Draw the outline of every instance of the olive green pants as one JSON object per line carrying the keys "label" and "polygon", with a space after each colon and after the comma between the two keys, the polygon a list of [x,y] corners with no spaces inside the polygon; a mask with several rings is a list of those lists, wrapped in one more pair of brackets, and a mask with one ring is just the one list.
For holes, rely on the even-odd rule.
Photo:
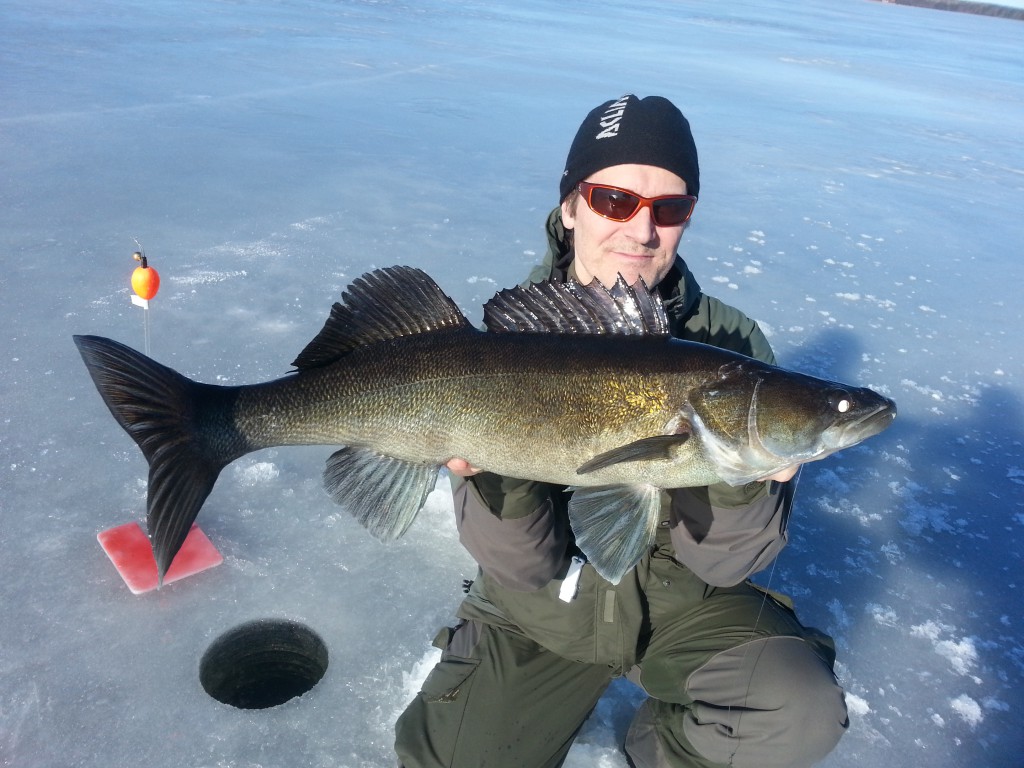
{"label": "olive green pants", "polygon": [[[792,768],[811,765],[832,750],[847,726],[844,696],[832,673],[834,654],[831,638],[802,625],[788,606],[748,583],[728,588],[711,588],[693,577],[693,583],[646,591],[651,623],[641,638],[640,662],[628,675],[650,695],[638,712],[626,737],[626,751],[635,768],[717,768],[721,766]],[[573,740],[614,674],[608,666],[569,661],[514,631],[472,621],[438,635],[443,656],[396,725],[396,752],[403,768],[555,768],[562,764]]]}

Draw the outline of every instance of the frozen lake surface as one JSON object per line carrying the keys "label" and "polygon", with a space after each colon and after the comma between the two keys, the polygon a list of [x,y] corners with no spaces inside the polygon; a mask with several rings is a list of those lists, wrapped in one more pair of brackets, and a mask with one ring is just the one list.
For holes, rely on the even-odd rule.
{"label": "frozen lake surface", "polygon": [[[392,766],[392,724],[436,658],[429,641],[451,617],[474,566],[457,541],[445,483],[403,540],[382,546],[330,501],[319,480],[330,447],[276,449],[250,455],[226,469],[198,521],[226,559],[222,566],[140,597],[129,593],[95,540],[98,531],[145,517],[146,462],[102,404],[70,339],[74,332],[109,336],[143,348],[143,314],[128,298],[136,237],[164,279],[151,310],[152,356],[194,378],[215,383],[249,383],[279,376],[321,326],[342,288],[367,269],[399,263],[425,268],[476,322],[493,292],[519,281],[544,252],[543,226],[572,135],[590,107],[626,92],[668,95],[689,115],[702,156],[701,199],[681,249],[704,288],[761,320],[785,366],[872,387],[896,399],[901,415],[889,432],[804,470],[788,547],[778,559],[770,585],[795,597],[802,619],[835,635],[852,718],[851,730],[823,765],[833,768],[1008,768],[1022,765],[1024,454],[1021,215],[1024,198],[1024,23],[857,0],[686,3],[652,0],[623,4],[388,2],[66,2],[0,0],[0,318],[2,429],[0,433],[0,766]],[[316,630],[330,651],[330,667],[313,691],[274,709],[242,711],[209,698],[199,683],[199,660],[216,637],[260,616],[294,619]],[[567,765],[624,768],[620,744],[639,692],[624,682],[611,687],[571,751]]]}

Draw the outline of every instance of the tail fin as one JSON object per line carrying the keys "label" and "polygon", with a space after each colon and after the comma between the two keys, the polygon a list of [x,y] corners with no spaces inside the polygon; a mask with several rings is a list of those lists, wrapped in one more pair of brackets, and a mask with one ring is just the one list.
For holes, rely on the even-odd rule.
{"label": "tail fin", "polygon": [[73,336],[93,380],[110,411],[118,422],[138,444],[149,463],[147,523],[161,582],[223,467],[248,451],[241,446],[244,442],[230,425],[230,407],[236,396],[236,389],[200,384],[124,345],[109,339],[93,336]]}

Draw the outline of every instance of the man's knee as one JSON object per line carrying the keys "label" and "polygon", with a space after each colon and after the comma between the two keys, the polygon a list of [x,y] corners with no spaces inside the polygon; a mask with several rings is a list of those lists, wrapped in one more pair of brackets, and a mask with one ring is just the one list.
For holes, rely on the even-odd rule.
{"label": "man's knee", "polygon": [[761,638],[714,656],[686,680],[686,692],[693,702],[687,705],[650,700],[639,713],[627,739],[627,750],[637,768],[664,768],[697,765],[728,765],[740,768],[801,768],[819,761],[833,749],[848,725],[844,694],[829,666],[804,639],[791,637]]}
{"label": "man's knee", "polygon": [[835,746],[849,724],[844,695],[829,666],[804,639],[792,637],[772,637],[759,639],[714,656],[687,680],[687,692],[694,702],[683,725],[686,736],[698,751],[715,761],[737,766],[756,766],[760,768],[809,766],[825,757]]}

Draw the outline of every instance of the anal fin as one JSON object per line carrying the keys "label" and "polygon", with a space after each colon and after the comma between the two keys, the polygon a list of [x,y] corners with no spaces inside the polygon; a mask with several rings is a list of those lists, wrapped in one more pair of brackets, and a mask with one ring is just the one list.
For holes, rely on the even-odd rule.
{"label": "anal fin", "polygon": [[408,462],[360,448],[346,447],[333,454],[328,460],[324,473],[324,486],[334,500],[345,508],[376,538],[382,541],[390,541],[398,538],[407,530],[435,486],[439,467]]}

